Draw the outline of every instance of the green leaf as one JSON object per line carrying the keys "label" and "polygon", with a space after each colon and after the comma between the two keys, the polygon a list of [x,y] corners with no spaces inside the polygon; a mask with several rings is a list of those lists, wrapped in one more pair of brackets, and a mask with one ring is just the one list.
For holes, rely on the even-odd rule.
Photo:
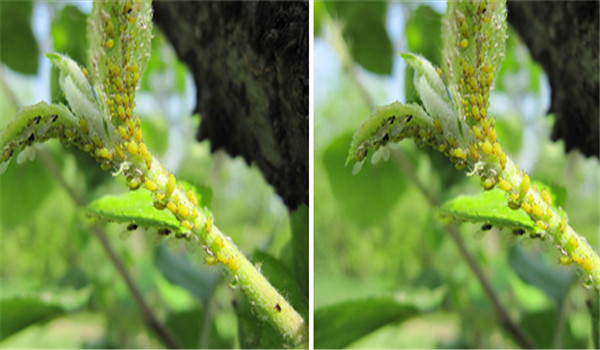
{"label": "green leaf", "polygon": [[348,147],[352,140],[352,133],[345,133],[332,141],[323,154],[323,160],[331,189],[336,200],[344,216],[362,226],[368,226],[379,222],[388,215],[389,211],[397,202],[408,185],[408,181],[405,176],[393,162],[381,162],[375,165],[366,164],[358,174],[352,176],[352,169],[344,166],[344,161]]}
{"label": "green leaf", "polygon": [[364,6],[360,11],[356,11],[354,15],[349,22],[347,22],[342,33],[345,40],[348,44],[354,61],[370,72],[380,75],[391,75],[393,67],[393,47],[385,27],[385,20],[375,11],[371,10],[372,3],[364,2]]}
{"label": "green leaf", "polygon": [[182,287],[198,298],[203,301],[204,306],[210,298],[216,285],[221,278],[220,275],[216,269],[200,269],[194,266],[186,259],[180,255],[176,255],[163,245],[159,245],[154,252],[154,263],[169,282]]}
{"label": "green leaf", "polygon": [[291,215],[292,246],[294,273],[296,280],[304,295],[308,295],[308,288],[309,274],[308,270],[309,266],[309,232],[308,223],[309,225],[308,208],[306,205],[302,205],[295,211]]}
{"label": "green leaf", "polygon": [[362,66],[367,70],[373,73],[381,75],[387,75],[391,74],[393,66],[393,47],[385,27],[385,21],[387,9],[387,3],[383,2],[370,2],[346,1],[344,2],[326,2],[325,5],[332,18],[341,22],[343,27],[342,34],[345,41],[349,47],[351,55],[354,61]]}
{"label": "green leaf", "polygon": [[324,17],[327,10],[325,6],[325,3],[321,1],[316,1],[313,3],[314,19],[314,28],[313,26],[314,33],[314,37],[317,37],[320,33],[323,21],[323,17]]}
{"label": "green leaf", "polygon": [[514,228],[523,228],[529,230],[535,230],[534,223],[526,213],[521,210],[513,210],[508,207],[505,193],[501,190],[496,188],[490,191],[485,191],[473,196],[462,195],[448,201],[441,206],[440,210],[443,215],[452,216],[456,218],[476,223],[483,222],[492,224],[494,226]]}
{"label": "green leaf", "polygon": [[44,166],[39,161],[27,162],[19,165],[15,163],[8,167],[5,173],[0,176],[0,208],[1,226],[6,229],[28,223],[35,214],[37,209],[42,205],[45,198],[49,194],[53,187],[54,182]]}
{"label": "green leaf", "polygon": [[[219,334],[214,322],[210,322],[207,333],[203,333],[205,318],[203,309],[201,307],[169,314],[166,320],[165,324],[171,331],[174,336],[184,348],[189,349],[199,348],[212,349],[227,349],[233,346],[232,341],[223,339]],[[206,339],[200,339],[201,335],[205,335]]]}
{"label": "green leaf", "polygon": [[410,294],[395,298],[390,296],[374,297],[347,301],[317,309],[314,316],[315,322],[315,348],[323,348],[338,349],[346,347],[362,337],[390,323],[401,323],[413,317],[421,315],[428,309],[439,305],[443,296],[439,288],[436,292],[432,292],[423,290],[418,293]]}
{"label": "green leaf", "polygon": [[87,209],[89,213],[106,219],[122,223],[128,223],[133,222],[141,226],[166,228],[176,231],[180,230],[179,221],[167,210],[159,210],[154,207],[152,197],[150,192],[143,189],[135,191],[130,191],[121,195],[107,195],[95,200],[88,205]]}
{"label": "green leaf", "polygon": [[0,60],[10,68],[17,72],[28,75],[33,75],[37,74],[38,64],[39,49],[31,28],[31,19],[33,6],[33,2],[27,1],[8,1],[0,3],[0,42],[2,46],[0,49]]}
{"label": "green leaf", "polygon": [[525,252],[520,246],[514,245],[509,252],[509,261],[510,265],[519,277],[523,281],[538,288],[543,291],[560,305],[568,293],[571,287],[577,279],[577,275],[573,271],[559,268],[558,263],[554,266],[550,266],[544,263],[540,255],[536,256],[530,253]]}
{"label": "green leaf", "polygon": [[531,313],[526,313],[520,320],[520,326],[523,330],[531,339],[537,348],[544,349],[554,348],[575,349],[581,349],[586,348],[586,341],[582,339],[576,339],[568,322],[565,323],[561,339],[559,340],[559,344],[554,344],[554,340],[557,329],[557,322],[559,322],[559,316],[557,310],[554,308]]}
{"label": "green leaf", "polygon": [[80,291],[74,291],[69,289],[52,292],[48,292],[36,294],[18,295],[0,299],[0,305],[2,324],[0,328],[0,341],[34,324],[42,324],[56,318],[77,310],[84,306],[89,300],[91,289],[83,289]]}

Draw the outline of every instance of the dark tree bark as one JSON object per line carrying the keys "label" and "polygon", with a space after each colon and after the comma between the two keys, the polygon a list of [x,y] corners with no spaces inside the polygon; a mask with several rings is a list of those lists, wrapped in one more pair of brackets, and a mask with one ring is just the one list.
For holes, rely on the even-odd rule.
{"label": "dark tree bark", "polygon": [[552,140],[565,139],[566,151],[577,148],[585,155],[599,157],[599,78],[600,64],[599,5],[598,1],[582,2],[564,2],[508,1],[508,21],[516,29],[527,45],[534,59],[542,65],[549,78],[552,91],[550,112],[555,114],[556,120],[551,136]]}
{"label": "dark tree bark", "polygon": [[197,140],[210,139],[212,151],[223,148],[232,156],[241,155],[247,162],[256,164],[290,209],[295,209],[299,204],[308,204],[308,34],[308,2],[205,2],[154,2],[154,20],[170,40],[180,59],[188,65],[194,77],[197,88],[197,100],[196,111],[203,118],[197,134]]}

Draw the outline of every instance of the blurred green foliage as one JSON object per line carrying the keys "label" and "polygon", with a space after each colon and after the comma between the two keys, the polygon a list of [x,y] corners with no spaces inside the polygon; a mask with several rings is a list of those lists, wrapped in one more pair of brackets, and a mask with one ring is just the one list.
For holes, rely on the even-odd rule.
{"label": "blurred green foliage", "polygon": [[[57,171],[69,186],[88,203],[108,194],[119,195],[127,191],[126,181],[103,170],[87,155],[52,141],[36,148],[37,158],[19,165],[13,160],[0,180],[0,348],[161,348],[165,346],[145,324],[141,313],[123,280],[90,230],[91,224],[98,224],[106,231],[110,244],[124,263],[151,309],[185,348],[221,348],[240,347],[245,341],[244,334],[238,331],[238,316],[262,329],[274,330],[259,320],[248,304],[246,311],[240,311],[246,298],[219,267],[206,267],[202,247],[161,238],[155,229],[126,230],[127,224],[109,223],[90,217],[83,208],[77,206],[70,195],[41,160],[46,157],[57,165]],[[153,43],[152,57],[143,79],[144,83],[137,95],[136,112],[141,118],[144,136],[149,148],[179,177],[201,189],[204,203],[209,203],[217,225],[266,272],[284,295],[289,296],[303,315],[307,316],[307,281],[302,281],[300,275],[308,273],[294,268],[294,264],[308,264],[307,226],[299,221],[308,220],[307,208],[293,222],[300,243],[292,245],[291,215],[258,170],[220,152],[211,155],[209,142],[197,143],[193,133],[202,118],[189,115],[195,97],[188,68],[179,61],[163,35],[157,31]],[[0,52],[4,66],[22,74],[36,74],[40,50],[32,35],[32,12],[49,15],[44,41],[54,46],[44,49],[68,54],[81,64],[86,65],[86,24],[89,7],[59,3],[14,3],[0,3],[2,34]],[[5,78],[1,84],[0,127],[4,126],[28,97],[31,80],[24,85],[17,74]],[[60,98],[54,75],[39,72],[51,95],[54,101]],[[282,347],[281,336],[275,331],[276,338],[263,337],[261,346]],[[18,8],[11,21],[5,20],[11,8]],[[4,38],[10,32],[10,40]]]}
{"label": "blurred green foliage", "polygon": [[[593,319],[585,305],[593,292],[582,287],[573,267],[558,265],[559,252],[548,242],[542,243],[513,235],[511,229],[482,230],[481,225],[465,224],[442,216],[436,207],[432,207],[412,180],[400,170],[398,160],[400,151],[415,170],[416,176],[426,189],[442,202],[460,195],[475,195],[481,192],[478,179],[467,177],[436,151],[417,147],[409,140],[393,147],[389,163],[370,164],[369,156],[358,176],[367,171],[373,173],[366,179],[351,179],[352,167],[342,168],[346,153],[342,152],[344,139],[348,150],[351,135],[371,112],[352,75],[348,75],[329,46],[324,11],[331,11],[329,2],[315,7],[315,19],[320,21],[320,30],[315,25],[315,62],[329,68],[328,74],[315,74],[315,222],[314,235],[315,283],[316,347],[333,345],[353,348],[510,348],[520,346],[498,322],[493,308],[475,277],[444,228],[450,224],[458,229],[468,249],[481,267],[502,304],[537,347],[572,348],[593,347],[592,330],[598,316]],[[563,206],[574,229],[586,237],[592,246],[598,246],[599,199],[598,194],[598,161],[585,159],[578,154],[563,154],[563,145],[549,141],[551,125],[545,115],[549,104],[547,81],[540,66],[532,60],[520,39],[510,32],[504,64],[491,100],[491,112],[497,119],[498,139],[513,158],[535,179],[545,182],[566,200]],[[427,4],[388,3],[388,14],[403,14],[387,19],[387,23],[402,23],[403,31],[379,37],[377,32],[361,27],[369,41],[387,42],[390,37],[398,37],[393,52],[407,50],[422,54],[439,66],[441,14]],[[363,318],[360,313],[372,306],[366,305],[343,318],[349,321],[358,319],[362,328],[374,327],[346,343],[347,331],[333,331],[329,311],[370,298],[410,295],[421,288],[435,289],[446,286],[442,304],[427,311],[412,314],[400,323],[388,318],[385,312],[377,313],[380,317]],[[365,72],[356,78],[372,96],[393,95],[399,86],[388,88]],[[416,98],[410,71],[394,69],[394,72],[406,72],[393,81],[407,82],[402,103]],[[355,5],[338,2],[334,13],[350,12]]]}

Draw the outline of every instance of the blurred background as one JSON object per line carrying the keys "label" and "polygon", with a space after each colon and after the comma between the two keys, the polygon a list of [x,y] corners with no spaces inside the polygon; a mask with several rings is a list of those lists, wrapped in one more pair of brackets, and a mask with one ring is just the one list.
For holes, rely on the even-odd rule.
{"label": "blurred background", "polygon": [[[314,78],[315,106],[314,198],[315,202],[314,261],[316,347],[385,348],[511,348],[524,346],[497,321],[495,309],[446,228],[447,223],[457,229],[460,238],[486,278],[502,307],[533,345],[540,348],[593,348],[592,331],[599,324],[593,323],[586,302],[594,293],[584,287],[574,268],[558,265],[559,252],[548,242],[515,237],[509,229],[483,231],[481,225],[456,222],[440,216],[436,207],[431,205],[424,193],[428,193],[442,202],[461,194],[475,194],[481,191],[478,179],[467,177],[437,152],[417,146],[408,139],[395,147],[389,161],[373,165],[367,160],[358,175],[352,176],[352,166],[343,167],[353,134],[376,106],[398,101],[406,103],[418,100],[412,84],[412,73],[396,53],[410,51],[424,56],[437,66],[441,66],[440,23],[446,4],[442,2],[315,2]],[[551,142],[549,137],[555,116],[546,114],[550,105],[550,86],[544,71],[532,58],[517,34],[509,27],[506,56],[490,101],[490,111],[497,121],[498,138],[511,157],[532,177],[568,193],[566,207],[570,224],[594,246],[598,246],[599,201],[598,190],[599,161],[582,157],[576,150],[565,155],[563,141]],[[389,306],[367,315],[367,309],[376,309],[393,298],[392,306],[412,307],[411,295],[427,299],[427,307],[415,312],[385,313]],[[337,313],[336,320],[356,327],[337,331],[329,323],[334,310],[351,310]],[[359,332],[363,337],[342,336]],[[358,307],[368,297],[367,307]]]}
{"label": "blurred background", "polygon": [[[51,141],[13,159],[0,181],[0,348],[161,348],[166,346],[145,324],[133,297],[90,228],[93,222],[75,202],[69,190],[89,202],[105,194],[126,193],[125,181],[104,171],[86,154]],[[194,132],[201,121],[200,115],[190,115],[195,105],[195,86],[187,67],[179,61],[168,41],[155,27],[151,58],[138,93],[135,113],[141,117],[143,133],[149,148],[171,172],[202,189],[204,203],[210,206],[217,225],[246,253],[266,263],[263,271],[268,271],[272,257],[289,256],[290,226],[287,209],[257,169],[238,158],[233,159],[223,152],[210,153],[209,142],[196,142]],[[205,253],[201,248],[159,238],[156,229],[128,231],[123,224],[99,222],[110,244],[130,274],[150,308],[181,345],[190,348],[222,348],[239,347],[238,324],[232,301],[244,299],[219,268],[208,268],[204,263]],[[58,86],[58,73],[42,52],[63,52],[82,65],[86,65],[86,22],[92,6],[90,2],[2,2],[0,8],[0,130],[20,108],[40,101],[55,102],[64,101]]]}

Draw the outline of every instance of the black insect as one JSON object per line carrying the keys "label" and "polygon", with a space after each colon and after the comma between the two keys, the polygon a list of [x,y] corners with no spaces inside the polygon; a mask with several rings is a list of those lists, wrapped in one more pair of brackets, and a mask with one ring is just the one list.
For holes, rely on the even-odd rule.
{"label": "black insect", "polygon": [[281,306],[278,304],[275,305],[275,309],[277,312],[281,312]]}
{"label": "black insect", "polygon": [[34,122],[36,125],[39,124],[40,120],[41,122],[41,116],[37,116],[33,119],[34,121]]}
{"label": "black insect", "polygon": [[136,230],[138,227],[138,225],[134,223],[132,223],[127,226],[127,230],[132,231]]}
{"label": "black insect", "polygon": [[514,235],[518,235],[519,236],[523,235],[525,232],[526,231],[522,228],[517,228],[512,231]]}
{"label": "black insect", "polygon": [[53,123],[58,119],[58,115],[54,114],[56,115],[52,115],[51,118],[51,122]]}
{"label": "black insect", "polygon": [[158,230],[159,235],[161,235],[166,236],[170,234],[172,232],[167,228],[163,228]]}
{"label": "black insect", "polygon": [[486,231],[492,229],[492,225],[489,223],[484,224],[481,228],[482,230]]}
{"label": "black insect", "polygon": [[413,117],[412,115],[408,115],[406,118],[406,121],[407,123],[411,121]]}

